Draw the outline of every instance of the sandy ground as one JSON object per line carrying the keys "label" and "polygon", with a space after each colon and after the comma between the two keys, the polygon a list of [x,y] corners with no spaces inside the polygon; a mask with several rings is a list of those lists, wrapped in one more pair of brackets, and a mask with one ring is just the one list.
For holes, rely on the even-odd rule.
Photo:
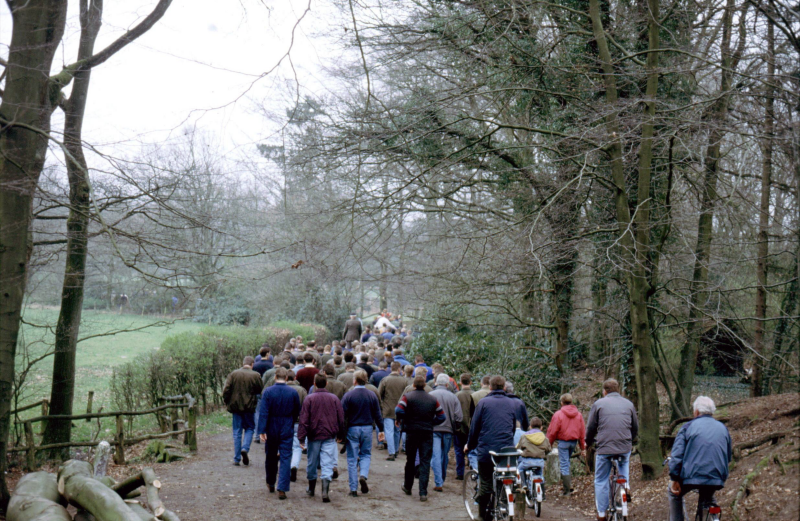
{"label": "sandy ground", "polygon": [[[261,520],[299,521],[416,520],[435,521],[468,519],[461,497],[461,481],[456,481],[453,456],[443,492],[433,492],[433,477],[431,472],[428,502],[419,502],[416,481],[412,496],[405,496],[401,491],[405,454],[393,462],[386,461],[387,453],[374,448],[369,480],[370,491],[355,498],[346,495],[349,491],[345,455],[339,455],[340,477],[331,484],[331,504],[322,504],[319,485],[314,499],[306,496],[305,455],[301,461],[297,482],[292,484],[286,501],[279,501],[276,494],[270,494],[266,489],[264,464],[265,458],[262,445],[254,444],[251,449],[251,466],[232,466],[232,442],[229,433],[201,439],[198,454],[184,461],[167,464],[157,464],[154,468],[163,483],[161,497],[167,507],[179,514],[181,521],[219,520]],[[544,502],[542,520],[567,520],[584,519],[563,507],[555,507],[552,502]],[[532,511],[527,511],[527,519],[535,519]]]}

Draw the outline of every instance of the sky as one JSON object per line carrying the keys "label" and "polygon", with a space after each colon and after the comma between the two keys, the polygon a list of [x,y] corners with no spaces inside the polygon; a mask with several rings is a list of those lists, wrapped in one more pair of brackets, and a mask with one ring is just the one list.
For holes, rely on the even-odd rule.
{"label": "sky", "polygon": [[[174,0],[163,18],[147,33],[93,70],[83,136],[86,142],[115,157],[132,157],[144,144],[163,143],[194,126],[211,138],[226,155],[255,154],[255,144],[268,139],[282,124],[279,117],[270,121],[257,109],[261,104],[280,115],[294,88],[292,77],[296,72],[303,94],[324,95],[326,89],[325,64],[341,58],[343,26],[335,27],[339,16],[329,1],[301,0]],[[105,1],[103,25],[94,50],[99,51],[148,14],[158,0]],[[79,34],[78,1],[71,0],[65,35],[54,62],[53,73],[75,60]],[[12,17],[3,1],[0,5],[0,54],[7,56]],[[53,130],[61,128],[63,119],[58,110],[53,120]],[[286,58],[277,66],[289,50],[294,72]],[[297,24],[309,4],[310,12]],[[294,43],[290,44],[293,29],[295,34]]]}

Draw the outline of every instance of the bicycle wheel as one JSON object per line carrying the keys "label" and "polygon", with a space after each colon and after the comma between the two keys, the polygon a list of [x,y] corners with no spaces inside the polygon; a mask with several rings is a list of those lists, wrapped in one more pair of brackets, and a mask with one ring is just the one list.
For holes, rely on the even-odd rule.
{"label": "bicycle wheel", "polygon": [[501,482],[495,485],[495,491],[493,495],[492,502],[494,506],[494,517],[496,521],[513,521],[513,516],[509,516],[509,507],[508,498],[506,495],[504,487]]}
{"label": "bicycle wheel", "polygon": [[530,508],[534,508],[536,501],[536,494],[535,487],[533,482],[531,473],[526,470],[524,478],[524,485],[526,489],[525,494],[526,507]]}
{"label": "bicycle wheel", "polygon": [[462,488],[462,499],[463,497],[465,507],[471,521],[476,521],[481,518],[478,506],[478,475],[477,471],[470,469],[465,473]]}
{"label": "bicycle wheel", "polygon": [[533,506],[536,517],[540,517],[541,516],[542,504],[540,501],[536,500],[534,502],[534,506]]}
{"label": "bicycle wheel", "polygon": [[612,518],[612,521],[627,521],[627,516],[624,515],[622,496],[624,492],[624,487],[616,487],[614,491],[613,502],[614,500],[614,506]]}

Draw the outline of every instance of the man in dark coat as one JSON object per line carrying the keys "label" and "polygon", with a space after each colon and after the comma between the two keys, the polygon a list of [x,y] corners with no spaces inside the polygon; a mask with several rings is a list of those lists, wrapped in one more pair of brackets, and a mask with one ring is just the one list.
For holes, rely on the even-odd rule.
{"label": "man in dark coat", "polygon": [[463,373],[460,378],[461,384],[461,390],[455,394],[460,403],[462,411],[462,424],[456,429],[454,447],[456,463],[456,480],[463,480],[465,469],[465,462],[466,456],[463,449],[467,442],[467,438],[469,431],[471,418],[470,414],[471,396],[474,391],[471,389],[471,375],[467,373]]}
{"label": "man in dark coat", "polygon": [[361,338],[362,330],[362,326],[361,321],[358,320],[356,313],[350,313],[350,319],[345,324],[343,331],[342,336],[346,344],[346,349],[351,349],[352,342],[357,341]]}
{"label": "man in dark coat", "polygon": [[492,517],[489,507],[489,502],[492,491],[493,483],[494,464],[490,456],[491,451],[499,452],[503,447],[514,446],[514,434],[518,420],[525,432],[529,427],[527,419],[520,417],[517,400],[508,397],[504,391],[505,379],[501,376],[493,376],[490,381],[490,393],[479,402],[473,415],[469,437],[465,452],[472,450],[476,451],[480,484],[479,491],[479,511],[484,521],[491,521]]}
{"label": "man in dark coat", "polygon": [[395,409],[396,423],[399,427],[401,422],[407,435],[406,446],[406,452],[407,460],[405,465],[404,482],[400,489],[407,495],[411,495],[416,469],[416,456],[419,451],[419,489],[420,501],[427,501],[427,487],[429,479],[433,445],[433,430],[435,426],[444,423],[446,419],[444,411],[437,399],[425,391],[426,383],[424,374],[414,378],[414,390],[402,396]]}
{"label": "man in dark coat", "polygon": [[[253,437],[255,426],[255,412],[261,392],[261,378],[259,374],[251,369],[254,362],[253,357],[247,356],[243,362],[243,367],[230,373],[226,380],[223,391],[223,399],[228,411],[233,415],[232,422],[234,445],[234,465],[239,466],[241,460],[246,467],[249,463],[248,454]],[[241,441],[244,430],[244,442]]]}
{"label": "man in dark coat", "polygon": [[[300,413],[300,399],[298,393],[286,384],[287,373],[285,368],[281,367],[275,371],[275,384],[264,390],[259,406],[259,418],[258,431],[261,441],[265,443],[266,459],[265,463],[267,484],[270,492],[274,492],[277,478],[278,495],[279,499],[286,499],[286,494],[290,486],[290,472],[294,431],[294,424]],[[280,475],[278,475],[280,461]]]}
{"label": "man in dark coat", "polygon": [[337,449],[336,440],[343,441],[346,432],[345,427],[344,413],[340,400],[326,389],[327,379],[324,374],[316,374],[314,382],[315,392],[309,395],[304,402],[300,415],[298,433],[298,440],[308,439],[307,458],[307,475],[309,482],[307,494],[314,497],[319,467],[322,483],[322,499],[324,503],[329,502],[329,487],[337,461]]}

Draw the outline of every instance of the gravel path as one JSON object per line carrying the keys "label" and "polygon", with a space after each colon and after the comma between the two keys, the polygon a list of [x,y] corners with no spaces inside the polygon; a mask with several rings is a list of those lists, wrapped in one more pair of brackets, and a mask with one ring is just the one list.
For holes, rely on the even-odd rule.
{"label": "gravel path", "polygon": [[[394,462],[386,461],[387,452],[374,449],[369,480],[370,492],[355,498],[346,496],[348,490],[345,454],[339,456],[340,477],[331,484],[331,504],[322,504],[319,485],[315,498],[306,497],[305,455],[301,461],[297,482],[292,484],[286,501],[279,501],[276,494],[268,493],[265,482],[263,445],[253,444],[251,451],[251,466],[232,466],[232,442],[228,433],[200,439],[198,454],[184,461],[167,464],[156,464],[155,469],[163,484],[161,498],[169,508],[179,514],[182,521],[229,520],[329,521],[340,520],[354,521],[403,520],[441,521],[446,520],[468,520],[461,498],[461,481],[456,481],[453,460],[442,493],[433,491],[433,477],[431,472],[428,502],[419,502],[416,481],[412,496],[405,496],[400,489],[405,459],[404,453]],[[576,520],[574,513],[545,501],[542,520]],[[535,519],[532,511],[527,511],[527,519]]]}

